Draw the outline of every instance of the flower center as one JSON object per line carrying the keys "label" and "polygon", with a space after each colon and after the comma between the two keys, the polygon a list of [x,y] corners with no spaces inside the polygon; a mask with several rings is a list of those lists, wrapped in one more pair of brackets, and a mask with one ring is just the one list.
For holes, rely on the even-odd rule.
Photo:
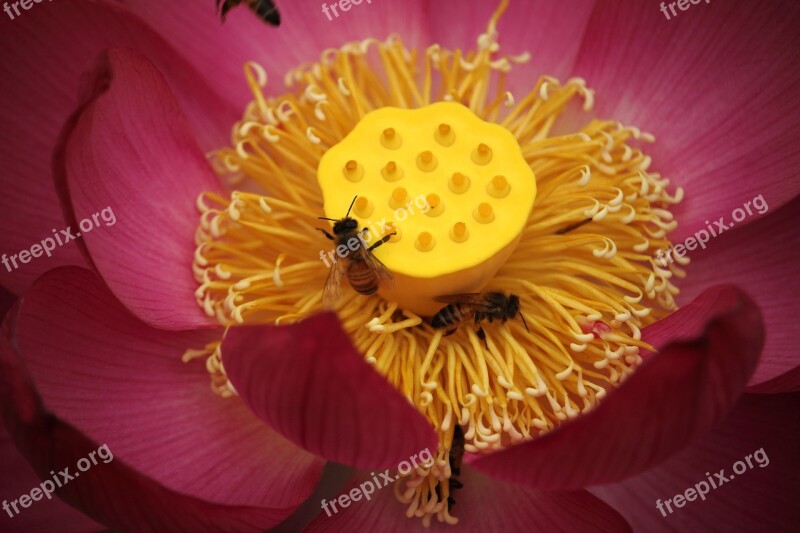
{"label": "flower center", "polygon": [[394,283],[382,286],[379,292],[383,297],[414,313],[431,316],[443,305],[434,301],[435,296],[481,291],[511,255],[525,226],[535,197],[536,185],[533,172],[523,156],[518,142],[507,129],[480,119],[464,105],[450,102],[440,102],[417,109],[382,108],[368,113],[345,138],[326,152],[320,161],[318,175],[327,218],[341,218],[354,197],[358,197],[350,215],[359,221],[366,243],[372,243],[389,233],[395,233],[387,243],[375,249],[375,254],[394,275]]}
{"label": "flower center", "polygon": [[[669,207],[682,199],[682,189],[668,193],[669,180],[654,172],[640,143],[655,141],[651,135],[611,120],[592,120],[568,134],[554,134],[565,107],[581,97],[584,111],[591,111],[594,95],[579,78],[561,82],[545,75],[524,95],[504,92],[507,72],[528,56],[500,56],[496,23],[508,2],[503,0],[472,51],[446,50],[437,45],[410,52],[396,36],[382,42],[372,39],[323,52],[320,62],[287,73],[283,95],[265,97],[266,73],[253,63],[245,67],[255,98],[233,129],[232,145],[214,152],[211,162],[235,189],[228,198],[211,193],[199,197],[200,220],[193,266],[198,305],[224,325],[295,322],[323,309],[323,289],[329,271],[322,262],[333,245],[318,230],[321,216],[340,220],[355,196],[352,215],[374,241],[396,231],[396,235],[373,252],[395,275],[377,294],[346,290],[336,307],[342,326],[366,361],[416,407],[435,429],[440,442],[433,464],[418,468],[395,484],[397,498],[408,505],[406,515],[455,523],[452,512],[462,453],[485,453],[542,435],[594,407],[641,363],[641,329],[674,309],[675,279],[683,277],[684,258],[663,268],[654,254],[671,246],[666,234],[677,226]],[[432,301],[435,296],[477,291],[517,296],[514,308],[525,320],[481,321],[484,336],[463,322],[452,331],[433,326],[429,317],[443,304]],[[205,356],[215,392],[232,397],[217,343],[185,352],[185,361]]]}

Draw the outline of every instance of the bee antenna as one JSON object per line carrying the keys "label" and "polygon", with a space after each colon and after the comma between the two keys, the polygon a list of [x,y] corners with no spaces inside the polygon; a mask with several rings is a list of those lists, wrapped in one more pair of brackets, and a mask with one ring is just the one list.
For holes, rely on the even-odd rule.
{"label": "bee antenna", "polygon": [[318,217],[318,219],[323,220],[327,220],[336,222],[337,220],[338,219],[334,219],[325,217]]}
{"label": "bee antenna", "polygon": [[531,332],[530,331],[524,318],[524,316],[520,310],[519,315],[527,332]]}
{"label": "bee antenna", "polygon": [[351,210],[358,196],[356,195],[353,199],[348,209],[347,213],[345,217],[346,218],[348,217]]}

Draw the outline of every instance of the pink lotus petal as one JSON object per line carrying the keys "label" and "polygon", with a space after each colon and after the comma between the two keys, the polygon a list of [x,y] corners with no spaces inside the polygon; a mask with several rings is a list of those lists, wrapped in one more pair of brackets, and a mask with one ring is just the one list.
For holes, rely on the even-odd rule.
{"label": "pink lotus petal", "polygon": [[[588,532],[593,531],[629,531],[630,527],[619,514],[586,491],[558,492],[546,492],[505,483],[493,479],[467,467],[463,469],[460,479],[465,486],[454,493],[456,502],[450,512],[460,520],[457,526],[446,525],[433,518],[430,528],[424,528],[420,519],[406,517],[406,505],[400,504],[394,496],[394,486],[383,486],[372,494],[369,501],[360,496],[358,501],[348,502],[346,509],[335,503],[336,513],[330,503],[304,531],[311,532],[366,531],[440,532],[463,531],[531,531],[535,524],[535,530]],[[330,494],[327,500],[336,500],[343,495],[355,494],[365,482],[374,484],[372,475],[361,473],[344,489],[337,494]],[[376,475],[380,484],[385,484],[380,475]],[[369,485],[364,485],[365,490],[369,491]]]}
{"label": "pink lotus petal", "polygon": [[[722,216],[730,221],[732,211],[761,193],[774,210],[800,193],[800,180],[796,179],[800,158],[800,103],[795,89],[800,81],[800,69],[796,68],[796,51],[800,42],[797,26],[800,22],[800,4],[787,0],[766,3],[735,0],[690,5],[689,10],[668,21],[659,9],[659,3],[598,1],[572,74],[585,78],[596,91],[596,115],[634,125],[656,135],[656,143],[646,149],[653,158],[652,169],[672,179],[674,185],[685,187],[686,198],[676,211],[680,225],[673,236],[678,242]],[[746,217],[742,223],[753,222],[756,217]]]}
{"label": "pink lotus petal", "polygon": [[200,7],[192,0],[127,0],[128,7],[161,33],[201,72],[213,74],[213,82],[220,92],[243,108],[253,97],[245,82],[242,68],[246,61],[255,61],[265,67],[269,76],[268,93],[280,93],[284,91],[283,78],[288,71],[304,63],[318,60],[321,52],[327,48],[337,48],[350,41],[370,38],[384,39],[393,33],[399,34],[408,45],[426,46],[428,42],[424,3],[419,0],[405,0],[401,2],[390,2],[378,0],[362,0],[359,5],[351,5],[345,13],[337,9],[338,19],[332,13],[330,22],[322,10],[322,5],[339,4],[335,1],[293,0],[275,2],[281,15],[281,25],[277,28],[262,21],[244,5],[229,12],[226,22],[222,24],[210,1]]}
{"label": "pink lotus petal", "polygon": [[[157,482],[138,473],[122,462],[118,455],[106,464],[96,452],[97,467],[86,471],[83,477],[76,477],[66,485],[56,488],[56,502],[47,502],[53,506],[36,512],[28,511],[35,522],[52,520],[65,515],[58,499],[62,498],[98,521],[119,529],[141,531],[192,530],[213,528],[242,531],[260,531],[281,521],[290,510],[217,505],[168,490]],[[77,464],[77,460],[96,450],[99,446],[71,427],[44,411],[10,333],[16,322],[16,310],[4,321],[0,347],[0,404],[3,408],[3,419],[18,447],[27,455],[23,458],[16,456],[14,460],[30,461],[36,468],[39,481],[44,482],[56,472]],[[89,521],[75,510],[68,524],[80,532]],[[65,530],[63,523],[54,529]],[[27,524],[29,519],[14,523]]]}
{"label": "pink lotus petal", "polygon": [[762,393],[767,393],[790,392],[800,391],[800,366],[799,366],[783,374],[768,381],[763,382],[756,385],[752,385],[747,388],[747,392]]}
{"label": "pink lotus petal", "polygon": [[[173,88],[194,132],[206,150],[228,140],[231,125],[241,112],[227,106],[207,88],[203,79],[184,62],[166,42],[134,17],[107,2],[71,0],[67,2],[49,2],[45,8],[28,10],[13,21],[6,20],[0,33],[0,49],[4,50],[0,76],[7,81],[0,86],[0,99],[6,103],[0,111],[0,165],[4,170],[1,178],[4,192],[0,200],[0,224],[4,229],[4,244],[0,253],[16,254],[51,236],[53,228],[60,231],[74,222],[62,210],[54,188],[51,157],[63,124],[78,105],[82,74],[102,50],[112,46],[128,46],[142,51],[160,67]],[[55,248],[52,257],[38,257],[10,272],[6,267],[0,267],[0,283],[20,294],[45,270],[66,264],[88,266],[75,243]],[[77,212],[79,221],[87,213]]]}
{"label": "pink lotus petal", "polygon": [[333,314],[321,314],[296,325],[241,327],[229,330],[222,345],[223,363],[231,382],[245,402],[258,416],[296,444],[327,459],[362,468],[373,468],[393,465],[426,448],[435,450],[436,438],[428,421],[382,377],[377,374],[354,348]]}
{"label": "pink lotus petal", "polygon": [[0,286],[0,323],[1,323],[9,309],[12,307],[16,300],[16,296],[12,293]]}
{"label": "pink lotus petal", "polygon": [[142,320],[154,326],[170,329],[185,329],[215,324],[195,302],[196,282],[190,268],[195,249],[194,236],[199,220],[196,199],[202,191],[221,191],[220,185],[195,142],[165,81],[153,64],[132,49],[114,49],[109,52],[96,74],[99,79],[112,79],[106,91],[98,93],[81,115],[69,139],[65,158],[71,198],[76,212],[88,217],[107,208],[113,213],[87,225],[91,232],[81,231],[96,267],[117,297]]}
{"label": "pink lotus petal", "polygon": [[694,438],[707,432],[728,413],[755,367],[764,341],[762,319],[752,300],[733,286],[718,286],[706,291],[692,303],[644,330],[644,339],[662,350],[650,358],[618,389],[609,394],[594,410],[540,438],[470,461],[473,466],[495,477],[528,486],[551,489],[576,488],[593,484],[616,481],[637,473],[678,451]]}
{"label": "pink lotus petal", "polygon": [[[4,425],[33,421],[40,414],[39,405],[30,380],[25,376],[22,362],[12,345],[6,341],[10,336],[16,322],[18,306],[2,321],[0,333],[0,418],[3,422],[0,426],[0,473],[0,501],[7,502],[11,509],[12,516],[8,516],[6,511],[0,512],[0,525],[3,531],[13,532],[55,530],[78,533],[103,530],[100,526],[56,497],[39,505],[32,504],[27,508],[19,507],[18,498],[24,494],[30,495],[31,490],[39,485],[42,481],[19,450]],[[16,502],[20,513],[16,514],[10,502]]]}
{"label": "pink lotus petal", "polygon": [[[55,490],[56,497],[62,498],[95,520],[117,530],[151,532],[174,531],[224,531],[259,532],[279,523],[288,510],[256,507],[230,506],[215,504],[169,490],[132,469],[116,456],[106,464],[97,451],[100,446],[60,420],[42,415],[35,424],[21,424],[18,419],[10,420],[10,430],[19,446],[24,447],[28,458],[34,465],[41,480],[47,480],[51,471],[62,481],[61,471],[67,467],[71,475],[76,474],[78,461],[94,453],[98,463]],[[87,520],[79,518],[69,523],[79,525]],[[63,525],[52,530],[63,531]]]}
{"label": "pink lotus petal", "polygon": [[[767,218],[733,233],[725,233],[708,241],[705,251],[699,248],[690,254],[692,261],[688,266],[686,279],[679,282],[681,293],[678,299],[679,304],[689,302],[707,287],[716,283],[732,283],[746,290],[754,299],[763,313],[767,330],[766,344],[758,367],[749,384],[757,385],[773,379],[800,367],[800,357],[796,344],[796,320],[800,313],[800,303],[797,297],[797,266],[800,262],[800,238],[796,229],[800,223],[800,198],[774,212],[770,207]],[[770,388],[771,393],[792,390],[800,386],[800,381],[786,381],[787,388]]]}
{"label": "pink lotus petal", "polygon": [[[796,474],[800,469],[800,418],[796,415],[800,407],[800,394],[784,395],[754,395],[746,394],[740,400],[724,426],[657,467],[619,484],[593,488],[592,492],[620,511],[638,531],[794,531],[800,521],[800,508],[797,503],[800,492],[800,480]],[[678,494],[693,498],[677,508],[671,500],[668,508],[663,502]],[[716,485],[722,481],[715,475],[723,469],[722,476],[729,480],[715,489],[708,481],[709,476]],[[656,507],[657,499],[662,501],[663,515]],[[707,490],[703,500],[697,492]],[[690,487],[694,493],[685,494]]]}
{"label": "pink lotus petal", "polygon": [[222,399],[210,390],[210,378],[202,360],[184,364],[180,357],[186,348],[199,348],[221,335],[221,331],[168,332],[147,327],[126,310],[94,274],[83,269],[65,268],[48,273],[31,288],[20,305],[14,340],[46,409],[96,443],[107,443],[117,459],[163,488],[214,505],[267,509],[277,522],[283,519],[311,492],[319,477],[323,462],[291,444],[262,424],[238,399]]}
{"label": "pink lotus petal", "polygon": [[[41,493],[33,494],[41,499],[35,502],[31,502],[27,508],[21,507],[18,501],[19,497],[26,494],[30,497],[31,490],[40,486],[43,480],[35,472],[26,459],[18,450],[14,442],[3,425],[0,425],[0,470],[3,474],[0,478],[0,501],[8,503],[12,516],[9,516],[7,511],[0,511],[0,526],[4,532],[57,531],[68,533],[83,533],[103,531],[103,527],[56,497],[47,498]],[[15,502],[20,514],[15,513],[9,502]]]}

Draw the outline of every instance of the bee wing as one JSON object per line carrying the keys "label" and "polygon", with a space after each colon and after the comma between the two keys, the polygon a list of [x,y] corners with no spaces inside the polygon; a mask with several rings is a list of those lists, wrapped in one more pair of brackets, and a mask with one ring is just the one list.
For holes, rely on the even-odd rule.
{"label": "bee wing", "polygon": [[438,302],[450,304],[468,304],[474,306],[479,310],[490,310],[495,307],[491,302],[487,301],[484,295],[480,293],[463,293],[465,294],[444,295],[436,297],[433,299]]}
{"label": "bee wing", "polygon": [[340,259],[331,266],[328,276],[326,280],[323,292],[323,306],[330,309],[341,296],[342,277],[343,278],[346,265],[346,261]]}
{"label": "bee wing", "polygon": [[373,254],[367,250],[360,248],[363,259],[370,269],[375,272],[380,283],[388,283],[393,281],[393,276],[390,270]]}

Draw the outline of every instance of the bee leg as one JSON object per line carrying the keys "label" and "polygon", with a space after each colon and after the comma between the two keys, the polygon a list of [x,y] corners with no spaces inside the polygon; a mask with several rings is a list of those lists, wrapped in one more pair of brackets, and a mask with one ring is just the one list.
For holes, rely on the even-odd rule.
{"label": "bee leg", "polygon": [[475,330],[479,339],[484,342],[483,343],[488,351],[488,346],[485,332],[482,327],[477,324],[475,324]]}
{"label": "bee leg", "polygon": [[368,250],[371,251],[380,246],[387,241],[393,236],[396,235],[396,231],[386,235],[371,246],[370,246]]}
{"label": "bee leg", "polygon": [[322,232],[329,240],[335,240],[335,237],[325,230],[320,228],[316,228],[317,230]]}
{"label": "bee leg", "polygon": [[445,336],[449,336],[455,333],[457,329],[458,328],[453,328],[448,330],[442,335]]}

